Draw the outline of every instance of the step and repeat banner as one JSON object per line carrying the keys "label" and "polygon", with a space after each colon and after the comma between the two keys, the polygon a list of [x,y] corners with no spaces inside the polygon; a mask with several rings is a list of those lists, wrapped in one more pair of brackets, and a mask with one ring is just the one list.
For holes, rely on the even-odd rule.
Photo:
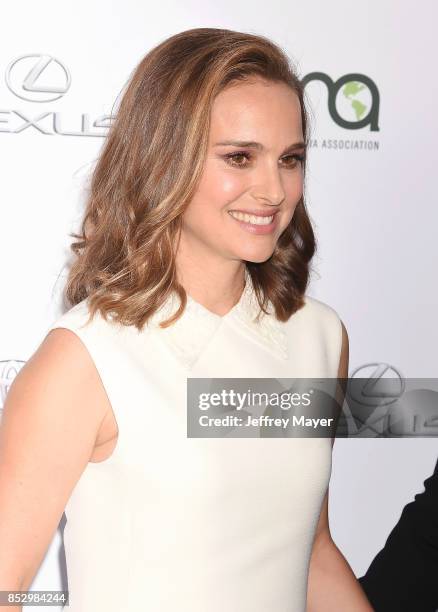
{"label": "step and repeat banner", "polygon": [[[265,35],[281,45],[292,59],[305,86],[311,125],[306,194],[318,242],[309,294],[329,304],[338,312],[348,331],[350,343],[349,376],[372,380],[384,377],[419,379],[438,376],[437,341],[436,229],[438,225],[435,178],[437,80],[435,73],[437,7],[432,3],[385,1],[358,6],[345,0],[328,3],[320,0],[309,3],[270,1],[205,3],[200,1],[124,2],[58,3],[42,0],[37,5],[18,1],[2,9],[3,25],[0,41],[0,160],[2,295],[0,317],[1,402],[17,372],[41,343],[51,322],[63,311],[62,290],[70,260],[69,233],[79,228],[86,191],[86,182],[106,135],[115,101],[135,66],[150,48],[177,32],[196,27],[221,27]],[[381,421],[371,413],[368,423],[356,423],[358,435],[335,441],[330,492],[331,535],[359,577],[383,545],[406,503],[424,489],[423,481],[433,473],[438,457],[437,438],[406,429],[401,437],[382,437]],[[31,588],[56,589],[66,586],[62,552],[62,521]]]}

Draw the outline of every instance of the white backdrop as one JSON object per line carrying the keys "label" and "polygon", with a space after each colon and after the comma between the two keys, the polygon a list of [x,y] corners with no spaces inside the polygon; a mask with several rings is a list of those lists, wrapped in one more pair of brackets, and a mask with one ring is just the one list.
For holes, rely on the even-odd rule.
{"label": "white backdrop", "polygon": [[[435,234],[438,221],[435,191],[435,156],[437,81],[435,74],[437,8],[432,4],[381,0],[359,5],[346,0],[298,2],[246,0],[213,2],[165,0],[152,4],[135,0],[62,3],[44,0],[36,4],[19,1],[2,8],[2,35],[0,39],[0,86],[1,238],[2,281],[0,359],[4,378],[10,360],[27,361],[42,340],[50,323],[60,312],[60,300],[69,242],[68,233],[76,228],[81,215],[83,181],[98,154],[105,132],[105,118],[134,67],[149,49],[172,34],[192,27],[221,27],[263,34],[278,42],[296,62],[301,77],[320,71],[334,82],[346,75],[359,74],[373,82],[380,96],[378,110],[367,85],[352,77],[353,86],[340,87],[335,102],[341,121],[329,113],[327,86],[314,79],[305,86],[312,113],[312,146],[309,153],[307,201],[320,243],[310,293],[335,308],[346,325],[350,340],[350,373],[368,362],[387,363],[406,377],[437,377],[436,347],[438,338]],[[335,441],[330,500],[331,534],[358,576],[363,574],[399,517],[402,507],[423,489],[423,480],[431,474],[438,455],[437,439],[338,439]],[[31,588],[56,589],[62,586],[58,558],[61,541],[58,531]],[[42,55],[50,61],[30,92],[23,89],[23,79]],[[369,123],[356,130],[355,122],[370,114],[377,119],[378,131]]]}

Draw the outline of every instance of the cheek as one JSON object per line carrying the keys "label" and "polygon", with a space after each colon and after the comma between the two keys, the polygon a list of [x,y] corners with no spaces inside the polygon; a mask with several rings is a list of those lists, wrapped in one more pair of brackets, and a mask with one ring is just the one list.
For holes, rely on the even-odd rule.
{"label": "cheek", "polygon": [[193,201],[200,206],[204,203],[208,205],[211,211],[218,210],[227,206],[242,195],[244,193],[246,186],[243,176],[239,176],[236,172],[228,172],[225,170],[213,167],[204,173],[198,187],[196,197]]}
{"label": "cheek", "polygon": [[287,183],[287,188],[288,192],[287,195],[289,199],[295,203],[300,199],[303,193],[304,179],[302,170],[299,170],[292,173],[292,175]]}
{"label": "cheek", "polygon": [[215,186],[214,188],[217,194],[218,193],[222,200],[232,201],[241,195],[245,190],[245,183],[243,178],[236,174],[224,174],[224,176],[219,179],[215,179]]}
{"label": "cheek", "polygon": [[204,172],[199,183],[196,191],[186,211],[183,216],[183,226],[187,231],[199,235],[211,235],[211,228],[215,227],[215,239],[220,240],[225,239],[222,234],[225,230],[221,221],[231,203],[239,199],[244,191],[243,179],[233,174],[218,170],[213,168]]}
{"label": "cheek", "polygon": [[298,203],[303,196],[304,182],[302,174],[298,175],[300,176],[296,176],[293,182],[291,182],[288,192],[286,195],[287,199],[291,204],[292,211],[294,211]]}

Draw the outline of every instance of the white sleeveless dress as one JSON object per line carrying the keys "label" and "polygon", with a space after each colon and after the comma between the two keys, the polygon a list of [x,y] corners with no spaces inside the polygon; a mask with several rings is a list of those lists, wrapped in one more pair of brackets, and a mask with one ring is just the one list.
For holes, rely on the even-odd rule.
{"label": "white sleeveless dress", "polygon": [[171,328],[161,329],[157,324],[177,309],[178,299],[172,296],[140,333],[134,326],[121,326],[98,315],[86,326],[88,300],[83,300],[57,319],[49,329],[63,327],[72,330],[88,349],[102,380],[118,424],[119,434],[116,448],[109,458],[99,463],[88,463],[67,502],[64,541],[71,612],[305,612],[309,563],[315,531],[331,471],[331,438],[187,438],[187,377],[260,378],[318,377],[337,378],[342,336],[340,318],[330,306],[307,295],[304,306],[285,323],[277,321],[272,310],[257,323],[252,321],[258,309],[248,274],[247,282],[239,302],[222,318],[189,297],[184,315]]}

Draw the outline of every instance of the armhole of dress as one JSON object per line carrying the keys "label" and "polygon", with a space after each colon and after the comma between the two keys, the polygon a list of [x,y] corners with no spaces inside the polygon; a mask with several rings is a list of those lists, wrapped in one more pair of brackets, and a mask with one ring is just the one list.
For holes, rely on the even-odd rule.
{"label": "armhole of dress", "polygon": [[[337,332],[338,336],[338,347],[336,353],[337,356],[335,369],[335,376],[337,379],[339,370],[340,360],[342,349],[343,332],[342,331],[342,321],[338,314],[334,311],[336,315],[336,318],[338,330]],[[348,373],[347,371],[347,375],[348,377]]]}
{"label": "armhole of dress", "polygon": [[97,372],[100,381],[108,401],[114,419],[117,425],[118,434],[116,445],[111,454],[105,460],[94,462],[89,461],[86,466],[112,463],[117,458],[120,448],[120,425],[118,415],[111,400],[111,393],[109,387],[109,377],[106,376],[103,369],[104,365],[105,351],[102,346],[99,350],[99,343],[93,340],[93,335],[95,319],[86,324],[88,317],[88,311],[82,303],[77,305],[62,315],[51,324],[47,330],[46,335],[52,330],[61,328],[71,330],[81,342],[88,354]]}

